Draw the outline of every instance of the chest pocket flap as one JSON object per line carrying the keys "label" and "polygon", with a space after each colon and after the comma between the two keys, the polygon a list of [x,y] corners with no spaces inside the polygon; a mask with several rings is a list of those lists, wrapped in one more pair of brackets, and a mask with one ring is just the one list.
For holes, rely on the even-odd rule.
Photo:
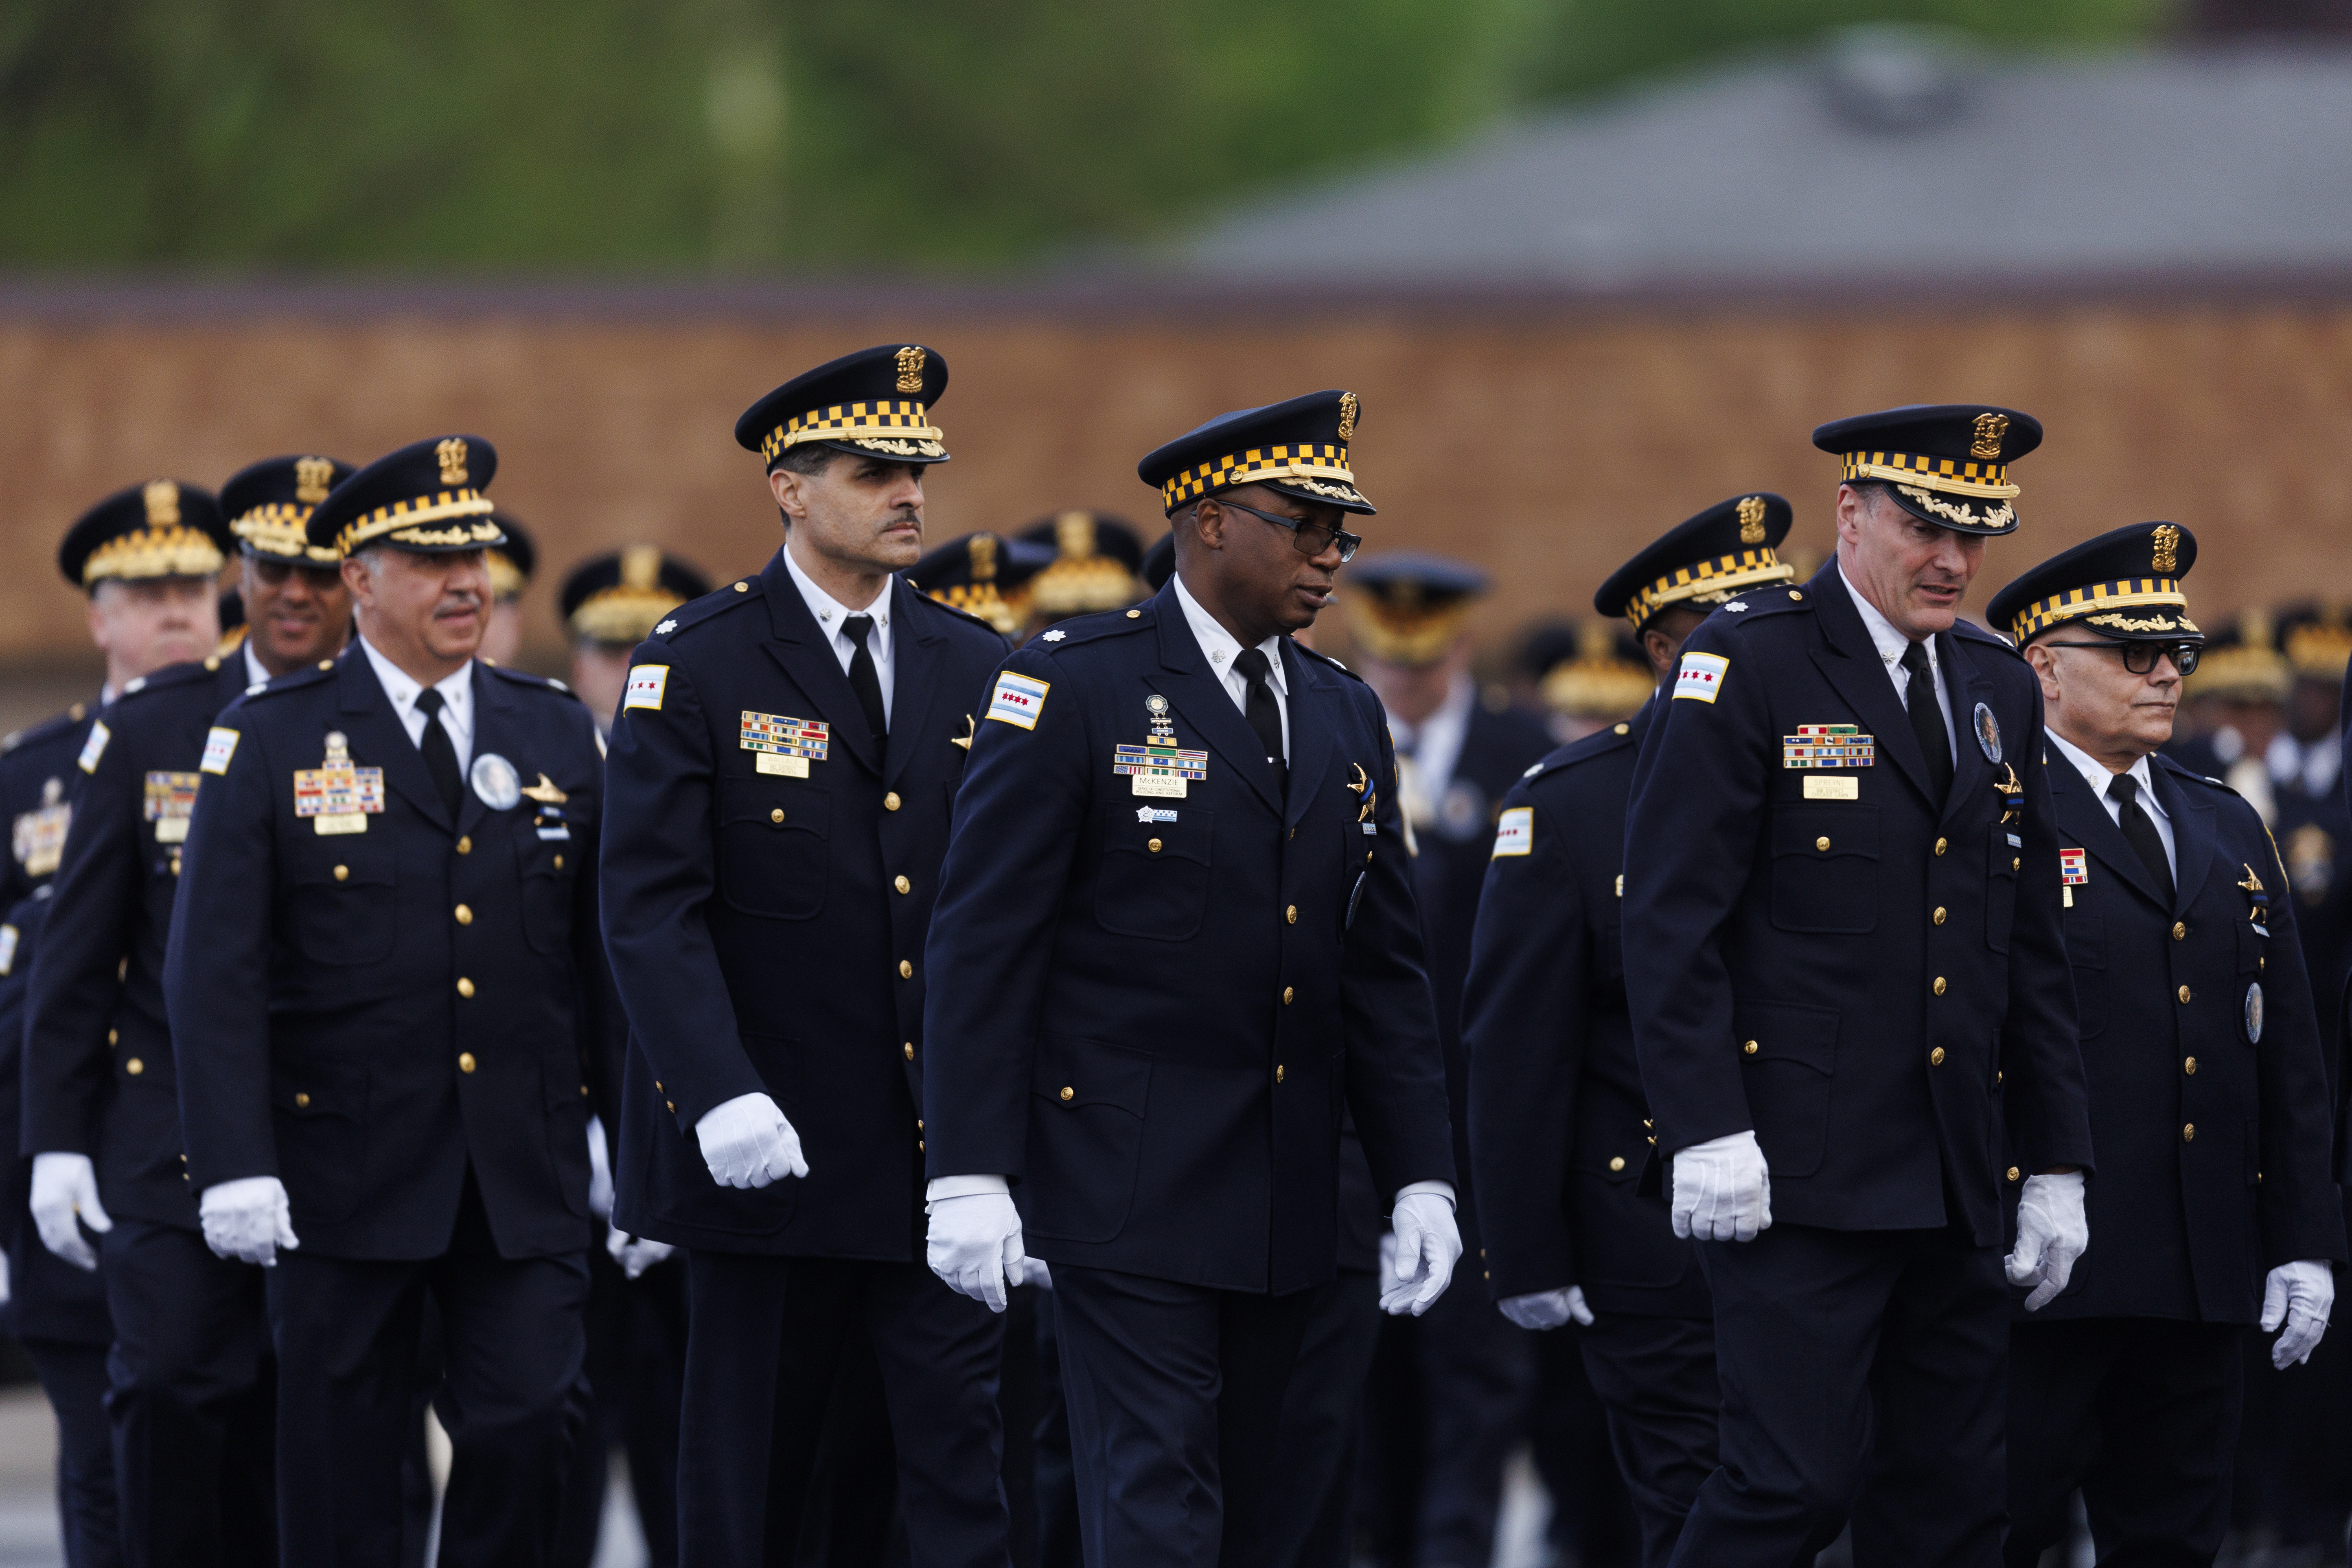
{"label": "chest pocket flap", "polygon": [[[1203,919],[1211,873],[1214,812],[1181,805],[1162,808],[1144,801],[1133,806],[1114,804],[1105,827],[1104,851],[1097,894],[1097,919],[1106,931],[1155,940],[1185,941],[1197,934]],[[1144,822],[1139,816],[1145,810],[1173,812],[1174,820]]]}
{"label": "chest pocket flap", "polygon": [[1772,923],[1781,930],[1802,932],[1855,934],[1874,931],[1877,922],[1876,893],[1880,833],[1879,807],[1853,803],[1835,805],[1782,806],[1772,813]]}

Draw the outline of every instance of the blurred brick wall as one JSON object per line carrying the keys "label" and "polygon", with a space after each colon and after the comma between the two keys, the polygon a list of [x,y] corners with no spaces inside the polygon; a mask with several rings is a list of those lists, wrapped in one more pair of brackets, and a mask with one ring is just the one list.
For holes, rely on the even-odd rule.
{"label": "blurred brick wall", "polygon": [[160,473],[209,485],[262,455],[321,450],[361,463],[405,440],[459,429],[489,437],[501,455],[492,493],[537,531],[542,565],[529,605],[534,663],[559,667],[554,584],[575,557],[637,539],[664,544],[722,577],[757,568],[779,538],[756,458],[732,445],[731,421],[761,392],[827,356],[882,341],[926,340],[950,360],[953,382],[938,412],[956,458],[930,481],[930,536],[1019,525],[1065,505],[1094,505],[1159,532],[1156,499],[1132,473],[1141,452],[1220,410],[1328,386],[1356,389],[1365,408],[1354,461],[1381,514],[1369,522],[1370,549],[1408,546],[1460,553],[1496,571],[1498,589],[1481,634],[1497,646],[1539,611],[1584,608],[1593,584],[1650,535],[1726,495],[1772,488],[1797,503],[1796,550],[1825,552],[1837,468],[1806,439],[1815,422],[1896,403],[1980,399],[2021,407],[2045,421],[2049,444],[2019,465],[2021,533],[1991,545],[1972,609],[2018,569],[2103,529],[2153,518],[2188,523],[2202,544],[2191,599],[2210,618],[2246,599],[2352,592],[2352,306],[2346,299],[1904,310],[1889,305],[1315,304],[1093,298],[1065,308],[1032,294],[761,296],[755,310],[714,298],[594,294],[551,305],[512,294],[300,298],[282,310],[250,285],[226,308],[203,293],[0,297],[0,526],[15,566],[0,575],[0,664],[24,669],[86,649],[80,605],[53,567],[56,540],[79,510],[110,489]]}

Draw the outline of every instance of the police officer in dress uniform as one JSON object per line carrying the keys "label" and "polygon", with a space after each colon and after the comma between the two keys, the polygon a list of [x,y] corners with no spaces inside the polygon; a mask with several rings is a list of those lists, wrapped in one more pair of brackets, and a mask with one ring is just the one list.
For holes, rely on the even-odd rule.
{"label": "police officer in dress uniform", "polygon": [[206,1242],[220,1255],[275,1268],[268,1305],[279,1370],[278,1491],[283,1560],[305,1564],[392,1563],[400,1550],[402,1446],[411,1418],[420,1319],[428,1290],[440,1313],[446,1358],[440,1407],[454,1451],[440,1526],[444,1563],[544,1562],[576,1422],[568,1399],[581,1372],[589,1213],[585,1121],[624,1037],[599,940],[593,877],[602,784],[593,722],[568,690],[475,659],[491,594],[483,552],[503,537],[484,494],[497,455],[479,437],[451,436],[405,446],[338,485],[306,523],[310,543],[337,550],[356,608],[356,645],[234,703],[206,735],[163,972],[191,1176]]}
{"label": "police officer in dress uniform", "polygon": [[[1550,752],[1504,799],[1479,907],[1463,1025],[1472,1065],[1466,1103],[1471,1153],[1482,1194],[1483,1272],[1504,1317],[1530,1331],[1580,1324],[1583,1363],[1607,1412],[1612,1445],[1634,1501],[1646,1568],[1664,1568],[1699,1488],[1717,1465],[1717,1391],[1710,1302],[1694,1248],[1675,1237],[1663,1196],[1641,1189],[1653,1140],[1626,1001],[1620,906],[1625,820],[1636,755],[1665,700],[1654,696],[1630,719]],[[1657,683],[1673,675],[1684,638],[1733,595],[1788,584],[1794,572],[1774,553],[1792,524],[1790,505],[1776,494],[1729,498],[1678,525],[1621,567],[1593,595],[1596,611],[1633,626]]]}
{"label": "police officer in dress uniform", "polygon": [[[1540,722],[1501,703],[1484,701],[1470,670],[1469,616],[1488,587],[1486,574],[1465,562],[1396,551],[1353,563],[1339,598],[1358,670],[1381,701],[1400,763],[1400,805],[1415,834],[1412,869],[1453,1107],[1467,1105],[1459,1019],[1472,930],[1500,798],[1552,742]],[[1486,1563],[1492,1557],[1505,1458],[1524,1430],[1535,1378],[1534,1346],[1493,1311],[1482,1290],[1463,1290],[1444,1296],[1424,1319],[1392,1321],[1382,1332],[1404,1375],[1379,1380],[1373,1442],[1419,1448],[1401,1488],[1410,1562],[1430,1568]],[[1381,1206],[1350,1127],[1343,1130],[1342,1233],[1379,1235]],[[1292,1388],[1293,1403],[1346,1391],[1353,1406],[1364,1398],[1364,1367],[1310,1377],[1320,1367],[1305,1357]],[[1454,1117],[1459,1223],[1465,1250],[1480,1246],[1465,1118]],[[1364,1269],[1350,1292],[1358,1331],[1368,1336],[1379,1326],[1371,1256],[1342,1258]],[[1322,1313],[1308,1342],[1322,1339]]]}
{"label": "police officer in dress uniform", "polygon": [[563,580],[558,602],[571,646],[571,685],[589,708],[602,733],[609,733],[623,696],[631,653],[673,609],[712,592],[709,578],[698,569],[651,544],[637,543],[585,559]]}
{"label": "police officer in dress uniform", "polygon": [[929,597],[982,619],[1008,638],[1019,634],[1028,614],[1034,582],[1058,559],[1053,547],[1022,539],[1009,539],[990,531],[979,531],[956,538],[925,553],[907,573],[908,582]]}
{"label": "police officer in dress uniform", "polygon": [[[1790,1563],[1830,1542],[1867,1479],[1873,1494],[1854,1524],[1857,1563],[1993,1563],[2003,1531],[2002,1384],[2010,1311],[2000,1250],[2005,1164],[2029,1172],[2011,1281],[2036,1281],[2035,1308],[2063,1289],[2085,1240],[2081,1193],[2091,1146],[2054,880],[2057,853],[2035,680],[2015,651],[1955,614],[1988,538],[2017,527],[2007,466],[2041,442],[2039,424],[2011,410],[1972,405],[1900,408],[1821,426],[1814,444],[1843,458],[1835,558],[1803,586],[1749,589],[1692,631],[1638,759],[1626,839],[1623,946],[1634,1037],[1678,1233],[1695,1235],[1716,1311],[1720,1466],[1701,1488],[1672,1559],[1678,1563]],[[2004,1115],[2018,1153],[2000,1159]]]}
{"label": "police officer in dress uniform", "polygon": [[2099,1169],[2087,1200],[2098,1244],[2042,1316],[2015,1321],[2011,1346],[2007,1563],[2028,1568],[2067,1531],[2067,1498],[2080,1486],[2102,1562],[2211,1563],[2226,1534],[2243,1375],[2238,1347],[2245,1324],[2281,1331],[2270,1354],[2277,1368],[2305,1361],[2325,1331],[2346,1236],[2330,1166],[2326,1072],[2284,867],[2258,815],[2234,791],[2158,755],[2203,640],[2180,588],[2197,556],[2194,534],[2174,523],[2121,527],[2074,547],[2011,581],[1988,606],[2038,675],[2046,711],[2047,774],[2061,842],[2058,870]]}
{"label": "police officer in dress uniform", "polygon": [[1055,626],[1009,660],[988,698],[927,952],[929,1261],[956,1288],[1000,1308],[1030,1236],[1050,1262],[1087,1562],[1129,1564],[1265,1562],[1276,1515],[1305,1505],[1274,1480],[1281,1405],[1316,1289],[1335,1272],[1339,1115],[1352,1109],[1381,1190],[1394,1196],[1401,1267],[1385,1283],[1391,1310],[1423,1310],[1444,1290],[1458,1251],[1441,1060],[1408,877],[1392,759],[1376,698],[1333,661],[1297,649],[1283,633],[1313,622],[1358,540],[1338,524],[1370,509],[1347,466],[1360,405],[1354,395],[1328,391],[1218,417],[1140,462],[1179,531],[1177,578],[1148,604]]}
{"label": "police officer in dress uniform", "polygon": [[799,1537],[824,1413],[846,1335],[871,1338],[890,1408],[902,1516],[917,1562],[982,1565],[1007,1561],[995,1403],[1001,1325],[931,1276],[919,1261],[923,950],[953,800],[1003,638],[984,624],[926,597],[898,576],[920,552],[924,472],[948,455],[930,416],[949,376],[937,352],[911,343],[866,350],[821,365],[761,398],[736,424],[737,441],[763,458],[787,536],[766,568],[667,617],[635,655],[609,757],[614,817],[604,864],[607,938],[632,1024],[614,1220],[623,1230],[688,1247],[691,1305],[679,1489],[683,1560],[700,1565],[787,1562]]}
{"label": "police officer in dress uniform", "polygon": [[[100,721],[109,737],[85,756],[76,813],[31,988],[25,1071],[24,1137],[37,1173],[48,1163],[95,1163],[100,1201],[115,1223],[102,1239],[103,1273],[116,1331],[108,1411],[113,1426],[126,1559],[133,1564],[268,1563],[277,1558],[271,1477],[274,1380],[261,1274],[206,1248],[185,1170],[173,1048],[161,985],[166,937],[207,735],[219,713],[250,689],[341,652],[350,624],[350,600],[333,549],[310,545],[304,528],[312,510],[352,469],[326,457],[267,459],[234,475],[219,498],[239,552],[247,627],[237,647],[131,680]],[[201,558],[207,535],[189,543]]]}
{"label": "police officer in dress uniform", "polygon": [[1143,595],[1139,576],[1145,552],[1139,533],[1119,518],[1083,509],[1067,509],[1031,525],[1014,537],[1023,547],[1053,552],[1045,565],[1028,582],[1026,613],[1033,632],[1066,618],[1125,607]]}

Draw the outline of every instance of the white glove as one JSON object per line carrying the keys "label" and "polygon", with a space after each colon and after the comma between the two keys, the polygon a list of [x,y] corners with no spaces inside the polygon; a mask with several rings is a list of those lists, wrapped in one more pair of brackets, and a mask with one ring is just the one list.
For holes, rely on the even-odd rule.
{"label": "white glove", "polygon": [[1676,1237],[1748,1242],[1771,1225],[1769,1177],[1766,1160],[1752,1131],[1744,1131],[1676,1150],[1672,1165],[1671,1224]]}
{"label": "white glove", "polygon": [[1026,1262],[1021,1218],[1008,1193],[982,1192],[930,1201],[926,1206],[929,1216],[927,1261],[932,1271],[956,1290],[986,1304],[992,1312],[1006,1310],[1009,1280],[1021,1281]]}
{"label": "white glove", "polygon": [[772,1099],[765,1093],[751,1093],[726,1101],[708,1111],[696,1124],[697,1136],[713,1180],[721,1185],[740,1189],[764,1187],[787,1176],[804,1177],[809,1173],[799,1137]]}
{"label": "white glove", "polygon": [[2017,1225],[2017,1240],[2005,1266],[2007,1279],[2014,1286],[2034,1285],[2024,1303],[2027,1311],[2038,1310],[2067,1288],[2074,1263],[2088,1247],[2088,1235],[2084,1206],[2084,1177],[2081,1172],[2028,1177],[2021,1192]]}
{"label": "white glove", "polygon": [[52,1152],[34,1155],[28,1208],[44,1246],[57,1257],[87,1272],[98,1268],[97,1254],[81,1233],[76,1216],[92,1231],[105,1234],[113,1225],[100,1200],[92,1161],[85,1154]]}
{"label": "white glove", "polygon": [[276,1265],[278,1249],[294,1249],[299,1244],[290,1226],[290,1203],[280,1180],[273,1175],[231,1180],[205,1188],[200,1198],[200,1220],[206,1244],[219,1257],[269,1268]]}
{"label": "white glove", "polygon": [[633,1236],[615,1227],[609,1227],[606,1247],[609,1256],[623,1268],[627,1279],[635,1280],[649,1268],[669,1258],[675,1250],[672,1245],[649,1238]]}
{"label": "white glove", "polygon": [[589,1201],[593,1215],[609,1221],[614,1199],[614,1189],[601,1118],[591,1116],[586,1127],[591,1169]]}
{"label": "white glove", "polygon": [[1581,1326],[1591,1326],[1595,1320],[1580,1286],[1572,1285],[1563,1289],[1519,1295],[1503,1300],[1497,1306],[1508,1321],[1525,1331],[1549,1331],[1572,1321]]}
{"label": "white glove", "polygon": [[1411,1193],[1396,1200],[1391,1215],[1394,1251],[1387,1253],[1381,1307],[1391,1315],[1423,1315],[1447,1289],[1463,1247],[1454,1216],[1454,1202],[1440,1192]]}
{"label": "white glove", "polygon": [[2289,1262],[2268,1271],[2260,1325],[2264,1333],[2285,1327],[2273,1345],[2272,1361],[2275,1369],[2307,1362],[2326,1330],[2335,1292],[2332,1266],[2323,1259]]}
{"label": "white glove", "polygon": [[1020,1267],[1020,1278],[1013,1282],[1023,1285],[1034,1286],[1049,1290],[1054,1288],[1049,1268],[1045,1260],[1032,1257],[1024,1257]]}

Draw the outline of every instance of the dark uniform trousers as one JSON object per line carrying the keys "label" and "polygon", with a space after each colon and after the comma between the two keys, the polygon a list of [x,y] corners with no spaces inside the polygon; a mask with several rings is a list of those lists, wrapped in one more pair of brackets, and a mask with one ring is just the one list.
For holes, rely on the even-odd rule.
{"label": "dark uniform trousers", "polygon": [[[29,1157],[0,1161],[0,1237],[8,1258],[11,1300],[0,1309],[0,1323],[25,1347],[58,1422],[58,1499],[62,1543],[68,1568],[111,1568],[122,1561],[110,1433],[102,1403],[107,1384],[106,1356],[113,1337],[101,1280],[57,1258],[42,1245],[27,1213]],[[8,910],[0,942],[7,950],[0,970],[0,1129],[20,1124],[26,994],[71,806],[66,795],[94,714],[89,705],[77,704],[69,710],[0,740],[0,821],[9,827],[11,853],[0,861],[0,905]]]}
{"label": "dark uniform trousers", "polygon": [[[677,609],[635,654],[634,690],[614,724],[607,768],[614,803],[603,868],[607,942],[634,1028],[619,1126],[614,1220],[622,1228],[692,1249],[678,1498],[682,1560],[696,1566],[788,1562],[800,1538],[843,1342],[869,1337],[882,1369],[898,1468],[899,1510],[918,1564],[1002,1564],[1007,1549],[995,1393],[1003,1322],[934,1277],[922,1258],[922,952],[971,731],[1005,644],[992,629],[893,580],[887,602],[894,680],[887,735],[877,736],[780,550],[761,573]],[[743,1192],[719,1186],[709,1174],[694,1128],[715,1106],[755,1091],[771,1096],[801,1136],[810,1175]],[[824,737],[803,756],[753,749],[814,731]]]}
{"label": "dark uniform trousers", "polygon": [[2063,1294],[2013,1327],[2008,1560],[2021,1563],[2063,1536],[2064,1499],[2080,1486],[2103,1562],[2204,1563],[2219,1551],[2230,1519],[2231,1473],[2245,1375],[2238,1347],[2259,1319],[2267,1270],[2295,1260],[2342,1261],[2346,1238],[2331,1165],[2327,1076],[2289,879],[2254,809],[2231,790],[2159,756],[2151,760],[2152,792],[2172,829],[2174,885],[2168,899],[2080,773],[2056,753],[2048,770],[2063,844],[2079,852],[2063,912],[2100,1165],[2085,1199],[2093,1242]]}
{"label": "dark uniform trousers", "polygon": [[[1958,739],[1956,770],[1940,800],[1909,716],[1833,560],[1806,586],[1755,588],[1714,612],[1685,641],[1676,696],[1662,702],[1637,761],[1625,849],[1624,944],[1627,990],[1663,1178],[1674,1151],[1752,1128],[1769,1168],[1774,1226],[1753,1241],[1700,1247],[1716,1311],[1722,1468],[1701,1489],[1676,1548],[1675,1563],[1788,1563],[1829,1542],[1865,1485],[1872,1493],[1854,1524],[1858,1561],[1923,1564],[1996,1562],[2001,1535],[2002,1392],[2009,1303],[2001,1270],[2003,1168],[2091,1167],[2092,1141],[2059,915],[2058,858],[2036,681],[2011,647],[1962,621],[1934,645]],[[1874,739],[1872,765],[1809,767],[1805,727],[1848,725]]]}
{"label": "dark uniform trousers", "polygon": [[[541,1564],[552,1547],[562,1481],[577,1426],[590,1220],[586,1121],[625,1037],[598,935],[593,867],[604,794],[593,726],[577,699],[537,678],[475,664],[471,778],[452,816],[361,647],[327,667],[284,677],[226,710],[208,743],[163,969],[193,1188],[276,1173],[287,1188],[299,1249],[281,1251],[269,1280],[269,1317],[278,1360],[280,1552],[289,1566],[396,1563],[402,1541],[401,1458],[415,1415],[420,1321],[429,1293],[443,1327],[444,1381],[436,1401],[454,1447],[440,1542],[443,1563]],[[343,784],[365,822],[358,831],[317,833],[295,774],[323,768],[338,736],[353,768],[382,771]]]}
{"label": "dark uniform trousers", "polygon": [[1709,1295],[1691,1244],[1675,1239],[1664,1199],[1640,1190],[1654,1151],[1627,1004],[1619,881],[1625,821],[1638,750],[1658,715],[1654,700],[1632,719],[1552,752],[1506,794],[1478,911],[1465,998],[1469,1149],[1480,1193],[1482,1307],[1507,1327],[1490,1302],[1579,1284],[1597,1319],[1593,1326],[1550,1331],[1575,1339],[1633,1502],[1646,1565],[1664,1568],[1701,1483],[1716,1468],[1717,1390]]}
{"label": "dark uniform trousers", "polygon": [[[1221,1545],[1263,1554],[1261,1480],[1315,1289],[1332,1278],[1338,1258],[1339,1115],[1351,1109],[1380,1193],[1453,1175],[1440,1057],[1393,795],[1395,773],[1376,699],[1328,660],[1285,645],[1290,738],[1286,787],[1186,624],[1172,586],[1133,610],[1069,621],[1008,660],[992,710],[1030,722],[982,721],[962,789],[927,956],[929,1174],[1011,1176],[1031,1252],[1049,1260],[1089,1563],[1212,1563]],[[1182,797],[1139,795],[1120,773],[1121,743],[1142,751],[1157,711],[1202,764]]]}
{"label": "dark uniform trousers", "polygon": [[99,720],[108,737],[80,773],[72,831],[53,889],[55,906],[31,979],[23,1123],[27,1150],[83,1152],[95,1158],[101,1197],[117,1225],[100,1242],[102,1274],[118,1337],[110,1355],[109,1415],[112,1425],[126,1561],[132,1564],[260,1563],[275,1560],[272,1409],[275,1380],[260,1269],[215,1257],[203,1241],[182,1155],[174,1058],[161,986],[163,952],[198,766],[213,721],[246,690],[247,671],[241,652],[173,667],[132,683]]}

